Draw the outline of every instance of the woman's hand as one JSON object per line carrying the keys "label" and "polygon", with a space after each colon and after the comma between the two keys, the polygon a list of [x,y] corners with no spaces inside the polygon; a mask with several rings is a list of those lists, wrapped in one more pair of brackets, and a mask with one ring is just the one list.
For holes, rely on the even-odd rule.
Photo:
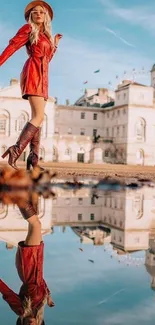
{"label": "woman's hand", "polygon": [[56,45],[57,47],[60,40],[63,36],[62,34],[56,34],[54,38],[55,47]]}
{"label": "woman's hand", "polygon": [[55,304],[52,299],[50,295],[47,297],[47,303],[49,307],[54,307],[55,305]]}

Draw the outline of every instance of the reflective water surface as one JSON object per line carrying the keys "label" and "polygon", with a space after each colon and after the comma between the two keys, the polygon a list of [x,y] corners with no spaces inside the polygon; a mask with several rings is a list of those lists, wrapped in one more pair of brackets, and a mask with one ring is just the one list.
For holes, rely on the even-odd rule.
{"label": "reflective water surface", "polygon": [[[109,324],[154,324],[155,314],[155,194],[154,188],[146,187],[134,190],[128,189],[121,191],[112,191],[92,190],[88,188],[82,188],[77,191],[54,187],[55,197],[46,199],[37,196],[38,217],[41,222],[44,246],[32,246],[18,246],[19,242],[24,241],[28,234],[28,223],[25,219],[25,210],[14,204],[8,206],[0,202],[0,286],[1,294],[0,298],[1,324],[15,324],[19,316],[23,315],[25,297],[31,297],[31,310],[35,319],[38,312],[45,306],[44,317],[42,313],[45,324],[88,324],[92,325]],[[38,236],[38,229],[35,236]],[[44,274],[41,273],[44,267]],[[44,250],[44,259],[42,255]]]}

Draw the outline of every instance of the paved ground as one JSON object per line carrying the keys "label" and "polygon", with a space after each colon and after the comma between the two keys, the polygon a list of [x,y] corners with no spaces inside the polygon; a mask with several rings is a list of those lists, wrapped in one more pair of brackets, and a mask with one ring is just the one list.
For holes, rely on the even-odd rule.
{"label": "paved ground", "polygon": [[[141,179],[147,180],[147,179],[152,181],[155,182],[155,166],[139,166],[123,165],[101,164],[103,165],[97,164],[93,164],[71,163],[57,163],[51,162],[53,163],[42,163],[41,165],[47,169],[51,169],[55,172],[57,172],[58,177],[64,177],[66,178],[74,176],[96,177],[100,179],[103,178],[108,177],[108,178],[117,180],[125,182],[129,182],[137,180],[143,180]],[[19,162],[18,165],[21,168],[25,168],[25,164]],[[3,167],[8,165],[4,162],[0,163],[0,167]]]}

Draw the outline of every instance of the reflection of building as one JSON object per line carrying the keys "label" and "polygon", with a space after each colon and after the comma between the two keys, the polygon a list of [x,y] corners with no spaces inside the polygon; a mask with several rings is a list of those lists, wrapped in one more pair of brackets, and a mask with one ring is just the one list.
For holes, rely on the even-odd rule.
{"label": "reflection of building", "polygon": [[146,267],[147,272],[151,275],[151,287],[154,291],[155,289],[155,235],[153,232],[152,236],[150,236],[149,244],[149,248],[146,253],[145,265]]}
{"label": "reflection of building", "polygon": [[[54,189],[56,194],[56,198],[44,200],[42,197],[40,200],[39,208],[43,231],[48,231],[56,226],[60,226],[64,227],[67,225],[76,229],[77,233],[83,236],[84,241],[89,238],[92,243],[97,244],[97,242],[104,243],[109,241],[109,234],[107,235],[110,231],[110,241],[113,249],[119,253],[133,252],[143,250],[147,250],[149,246],[150,229],[155,229],[155,194],[152,188],[144,188],[133,191],[129,189],[120,193],[116,192],[107,192],[99,191],[93,194],[91,188],[82,188],[74,192],[71,190],[65,190],[56,186]],[[13,230],[17,232],[26,231],[27,224],[20,215],[17,208],[12,206],[6,207],[1,204],[0,209],[0,237],[3,238],[4,233],[8,232],[7,238],[11,238],[10,234]],[[7,242],[11,244],[11,240]]]}
{"label": "reflection of building", "polygon": [[[27,100],[23,100],[21,97],[20,87],[18,82],[15,78],[10,81],[10,86],[5,88],[0,89],[0,157],[6,149],[10,144],[14,144],[17,138],[27,121],[31,119],[30,110],[30,106]],[[41,157],[47,161],[52,159],[52,144],[54,125],[54,99],[50,98],[47,103],[45,110],[44,121],[42,127],[42,137],[40,151],[40,159]],[[29,147],[27,147],[21,156],[19,160],[25,160],[29,152]]]}
{"label": "reflection of building", "polygon": [[110,230],[109,228],[106,228],[102,226],[94,227],[90,226],[92,227],[72,227],[72,229],[80,238],[81,243],[85,243],[84,244],[88,243],[92,243],[95,245],[103,245],[104,243],[108,243],[111,241]]}
{"label": "reflection of building", "polygon": [[[27,227],[28,227],[27,223],[23,218],[17,206],[15,205],[9,205],[8,207],[0,203],[0,240],[6,242],[7,244],[7,248],[9,249],[13,246],[17,246],[18,242],[25,239],[26,237],[27,231]],[[47,198],[46,202],[41,196],[39,199],[39,207],[38,205],[39,213],[39,217],[42,224],[42,235],[47,234],[52,232],[51,227],[51,221],[52,203],[52,199],[48,200]]]}

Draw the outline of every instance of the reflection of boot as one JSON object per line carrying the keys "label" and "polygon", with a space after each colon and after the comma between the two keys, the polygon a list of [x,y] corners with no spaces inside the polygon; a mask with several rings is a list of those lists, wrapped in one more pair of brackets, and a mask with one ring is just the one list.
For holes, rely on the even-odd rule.
{"label": "reflection of boot", "polygon": [[13,167],[14,169],[18,169],[16,165],[16,161],[19,157],[27,145],[31,140],[35,134],[37,130],[37,127],[36,127],[32,124],[29,122],[27,122],[22,131],[15,145],[12,146],[8,148],[4,154],[3,153],[2,158],[5,158],[9,153],[9,157],[8,161],[9,165]]}
{"label": "reflection of boot", "polygon": [[33,216],[34,215],[38,214],[37,213],[37,207],[35,206],[34,205],[31,201],[27,201],[26,203],[25,201],[24,207],[20,207],[18,204],[18,207],[24,219],[26,220]]}
{"label": "reflection of boot", "polygon": [[[30,153],[27,159],[27,170],[30,170],[31,165],[33,168],[37,166],[38,165],[39,153],[40,142],[41,134],[41,129],[42,128],[38,127],[36,132],[31,140],[30,145]],[[41,168],[41,170],[44,170],[44,168]]]}

